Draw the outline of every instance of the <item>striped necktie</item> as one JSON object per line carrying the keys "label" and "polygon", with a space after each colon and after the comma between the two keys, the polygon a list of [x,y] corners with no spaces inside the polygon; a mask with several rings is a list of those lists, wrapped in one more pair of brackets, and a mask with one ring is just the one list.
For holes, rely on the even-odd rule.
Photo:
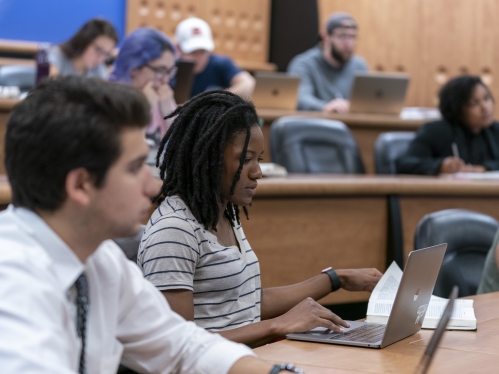
{"label": "striped necktie", "polygon": [[82,273],[76,281],[75,285],[77,292],[76,304],[77,310],[77,333],[81,340],[81,352],[79,366],[79,374],[86,374],[85,350],[86,346],[86,326],[87,316],[89,308],[89,295],[88,282],[86,274]]}

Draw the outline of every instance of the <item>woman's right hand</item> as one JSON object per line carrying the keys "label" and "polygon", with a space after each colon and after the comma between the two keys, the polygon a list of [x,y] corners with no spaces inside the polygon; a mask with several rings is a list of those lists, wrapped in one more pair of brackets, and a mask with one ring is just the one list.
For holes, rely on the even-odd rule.
{"label": "woman's right hand", "polygon": [[275,319],[277,329],[276,329],[279,336],[284,336],[289,333],[296,332],[305,332],[317,327],[323,327],[331,330],[335,332],[343,332],[342,327],[348,328],[350,325],[328,309],[322,306],[310,297],[308,297],[286,313],[276,318]]}
{"label": "woman's right hand", "polygon": [[463,160],[457,157],[450,156],[446,158],[445,158],[442,163],[440,167],[440,173],[445,174],[449,174],[456,173],[462,171],[466,168],[466,165]]}
{"label": "woman's right hand", "polygon": [[154,85],[154,81],[149,81],[142,89],[142,91],[146,97],[152,109],[158,102],[159,100],[159,96],[157,90],[156,90]]}

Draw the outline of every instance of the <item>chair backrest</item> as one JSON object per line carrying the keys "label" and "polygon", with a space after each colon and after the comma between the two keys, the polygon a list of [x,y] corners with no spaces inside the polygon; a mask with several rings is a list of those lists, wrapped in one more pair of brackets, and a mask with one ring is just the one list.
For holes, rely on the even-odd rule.
{"label": "chair backrest", "polygon": [[270,137],[270,144],[272,161],[285,167],[291,173],[324,173],[347,174],[358,174],[366,172],[357,145],[346,125],[338,121],[316,118],[292,117],[282,117],[271,124]]}
{"label": "chair backrest", "polygon": [[136,263],[137,261],[137,256],[140,243],[145,229],[145,225],[143,225],[140,231],[137,235],[133,237],[122,238],[112,239],[123,251],[126,255],[128,259]]}
{"label": "chair backrest", "polygon": [[396,174],[396,159],[406,151],[410,143],[416,136],[415,132],[387,132],[379,135],[375,143],[374,153],[376,174]]}
{"label": "chair backrest", "polygon": [[15,86],[19,87],[21,92],[25,92],[30,90],[35,86],[36,74],[36,67],[32,66],[18,65],[7,65],[5,66],[0,66],[0,86]]}
{"label": "chair backrest", "polygon": [[447,297],[455,284],[459,287],[459,297],[475,294],[481,279],[485,260],[499,226],[498,222],[493,218],[487,215],[471,211],[458,209],[451,209],[437,212],[427,215],[419,222],[415,235],[415,250],[443,243],[449,243],[446,252],[434,290],[434,296]]}

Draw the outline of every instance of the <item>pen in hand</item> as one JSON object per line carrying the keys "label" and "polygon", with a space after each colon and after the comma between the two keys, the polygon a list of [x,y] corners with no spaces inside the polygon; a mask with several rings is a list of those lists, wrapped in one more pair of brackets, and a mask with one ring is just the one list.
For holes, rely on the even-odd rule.
{"label": "pen in hand", "polygon": [[451,146],[452,148],[453,157],[457,158],[461,158],[459,156],[458,147],[457,149],[457,145],[454,141]]}

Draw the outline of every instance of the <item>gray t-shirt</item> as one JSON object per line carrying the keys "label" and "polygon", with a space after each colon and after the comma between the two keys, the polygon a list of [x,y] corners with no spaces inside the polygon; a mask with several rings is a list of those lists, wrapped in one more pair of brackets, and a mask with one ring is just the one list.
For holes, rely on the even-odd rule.
{"label": "gray t-shirt", "polygon": [[[67,58],[62,51],[58,46],[55,46],[50,49],[48,58],[50,63],[51,64],[57,67],[60,76],[79,75],[75,70],[71,59]],[[83,76],[91,78],[96,78],[107,79],[108,75],[108,71],[104,63],[103,63],[93,68],[88,69]]]}
{"label": "gray t-shirt", "polygon": [[499,230],[495,237],[492,245],[486,257],[484,265],[484,269],[481,281],[477,290],[477,295],[486,293],[495,292],[499,291],[499,270],[497,266],[495,257],[496,249],[499,244]]}
{"label": "gray t-shirt", "polygon": [[225,247],[218,243],[216,236],[201,226],[182,199],[177,196],[170,196],[163,201],[155,211],[146,227],[139,249],[137,262],[145,277],[160,290],[185,289],[193,291],[194,313],[194,323],[210,331],[219,331],[232,329],[252,323],[260,321],[260,300],[261,294],[260,269],[258,259],[249,244],[240,225],[235,224],[234,231],[241,250],[236,246]]}
{"label": "gray t-shirt", "polygon": [[301,77],[301,82],[298,94],[298,110],[321,110],[330,101],[337,98],[349,99],[355,72],[363,72],[368,70],[368,66],[362,57],[355,55],[341,68],[337,68],[330,65],[324,58],[322,54],[322,49],[319,45],[301,54],[294,57],[288,67],[288,73]]}

